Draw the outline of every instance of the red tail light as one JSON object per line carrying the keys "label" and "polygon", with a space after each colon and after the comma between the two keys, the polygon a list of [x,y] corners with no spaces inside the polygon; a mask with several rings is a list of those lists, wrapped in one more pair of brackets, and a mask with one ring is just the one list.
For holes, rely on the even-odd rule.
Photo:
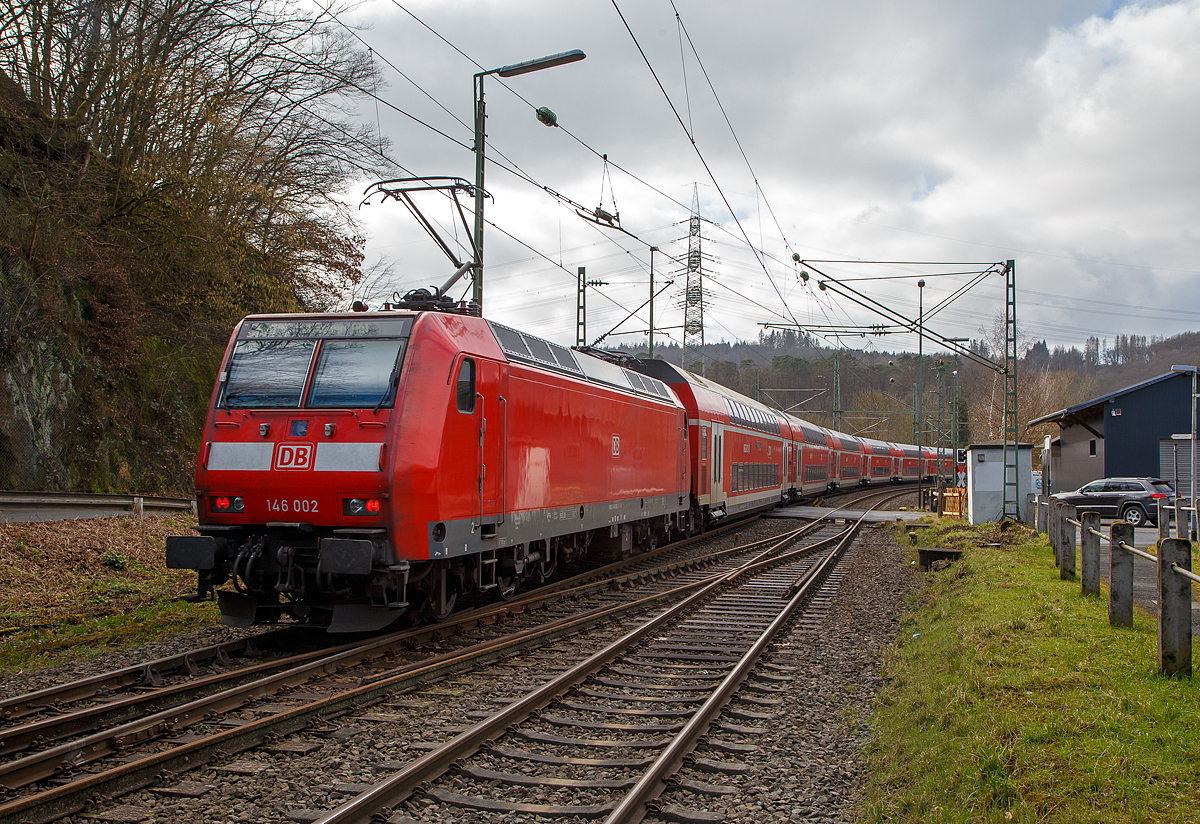
{"label": "red tail light", "polygon": [[242,497],[238,496],[230,496],[221,495],[211,498],[211,510],[215,513],[229,514],[242,513],[244,510],[244,501]]}
{"label": "red tail light", "polygon": [[374,498],[365,499],[363,498],[351,498],[342,500],[343,514],[347,516],[379,516],[381,513],[381,506],[380,499]]}

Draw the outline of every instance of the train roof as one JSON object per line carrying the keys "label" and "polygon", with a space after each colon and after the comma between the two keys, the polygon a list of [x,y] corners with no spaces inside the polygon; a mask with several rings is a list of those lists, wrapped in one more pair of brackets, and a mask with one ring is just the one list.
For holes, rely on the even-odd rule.
{"label": "train roof", "polygon": [[[676,406],[680,405],[677,397],[662,381],[610,362],[486,319],[454,313],[391,310],[378,312],[295,313],[246,316],[238,325],[236,337],[406,337],[419,327],[419,323],[437,319],[453,319],[458,322],[484,324],[490,331],[503,355],[511,361],[567,375],[593,383],[609,386]],[[283,324],[304,323],[301,329],[285,329]]]}
{"label": "train roof", "polygon": [[571,349],[492,321],[487,321],[501,348],[510,360],[558,372],[562,372],[597,383],[603,384],[677,405],[678,400],[662,381],[582,351]]}
{"label": "train roof", "polygon": [[686,385],[699,405],[702,400],[708,400],[710,404],[705,411],[726,414],[732,423],[772,434],[782,435],[784,426],[790,426],[789,416],[717,383],[662,360],[632,360],[638,371],[673,385]]}

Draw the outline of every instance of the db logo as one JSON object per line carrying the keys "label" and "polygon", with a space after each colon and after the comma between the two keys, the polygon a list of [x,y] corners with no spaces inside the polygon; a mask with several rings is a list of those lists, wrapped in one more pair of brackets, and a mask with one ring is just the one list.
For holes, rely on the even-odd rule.
{"label": "db logo", "polygon": [[276,470],[303,470],[311,468],[314,449],[312,444],[300,443],[279,443],[276,448],[272,468]]}

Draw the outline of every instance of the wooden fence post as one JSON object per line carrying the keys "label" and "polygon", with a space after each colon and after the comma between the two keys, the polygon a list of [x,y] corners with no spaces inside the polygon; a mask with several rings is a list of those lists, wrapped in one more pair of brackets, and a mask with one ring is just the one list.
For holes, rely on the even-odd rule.
{"label": "wooden fence post", "polygon": [[1191,581],[1170,568],[1173,562],[1183,569],[1191,571],[1191,543],[1185,540],[1167,538],[1158,543],[1158,596],[1159,602],[1158,631],[1159,664],[1162,675],[1186,674],[1189,678],[1192,674],[1191,654],[1192,650]]}
{"label": "wooden fence post", "polygon": [[1110,575],[1109,620],[1112,627],[1132,627],[1133,617],[1133,580],[1134,554],[1121,547],[1122,541],[1130,546],[1134,546],[1134,526],[1121,520],[1112,523],[1110,530],[1111,551],[1110,556]]}
{"label": "wooden fence post", "polygon": [[1170,511],[1166,502],[1162,497],[1157,500],[1157,522],[1159,539],[1170,538]]}
{"label": "wooden fence post", "polygon": [[1079,519],[1082,525],[1080,531],[1081,591],[1084,596],[1100,594],[1100,537],[1098,533],[1100,525],[1100,514],[1095,512],[1083,512]]}
{"label": "wooden fence post", "polygon": [[1060,574],[1060,580],[1073,580],[1076,573],[1076,550],[1075,525],[1070,523],[1068,519],[1076,519],[1076,507],[1066,503],[1061,509],[1060,522],[1061,527]]}

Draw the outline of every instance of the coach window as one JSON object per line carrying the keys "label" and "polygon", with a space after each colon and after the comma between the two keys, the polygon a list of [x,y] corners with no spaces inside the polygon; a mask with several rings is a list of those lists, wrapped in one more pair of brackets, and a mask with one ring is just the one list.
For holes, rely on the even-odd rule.
{"label": "coach window", "polygon": [[457,408],[459,412],[470,414],[475,412],[476,383],[475,372],[475,361],[471,358],[464,358],[460,365],[457,381]]}
{"label": "coach window", "polygon": [[701,460],[707,460],[708,450],[708,427],[701,427]]}

